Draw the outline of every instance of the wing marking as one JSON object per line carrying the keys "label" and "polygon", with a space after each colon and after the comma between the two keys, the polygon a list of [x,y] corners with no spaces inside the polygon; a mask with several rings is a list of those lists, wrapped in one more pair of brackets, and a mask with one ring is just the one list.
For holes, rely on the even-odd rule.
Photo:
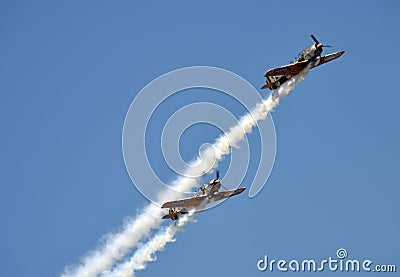
{"label": "wing marking", "polygon": [[291,75],[295,75],[299,73],[308,65],[310,61],[304,61],[296,63],[295,63],[269,70],[264,76],[266,77],[269,76],[276,76]]}

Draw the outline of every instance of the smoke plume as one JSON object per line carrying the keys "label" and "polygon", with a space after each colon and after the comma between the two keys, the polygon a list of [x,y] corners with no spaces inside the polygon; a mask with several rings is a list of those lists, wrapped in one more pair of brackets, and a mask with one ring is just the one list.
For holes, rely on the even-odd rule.
{"label": "smoke plume", "polygon": [[[150,204],[140,213],[133,219],[128,220],[124,225],[121,231],[116,233],[107,235],[101,247],[91,252],[84,257],[80,265],[73,267],[67,267],[62,277],[78,276],[81,277],[89,277],[102,275],[109,276],[133,276],[134,272],[146,268],[147,262],[155,260],[155,253],[163,249],[167,243],[175,241],[174,238],[175,233],[183,228],[187,223],[191,221],[192,215],[190,214],[181,217],[176,226],[172,224],[158,232],[143,245],[139,247],[131,258],[119,265],[115,266],[116,263],[127,255],[145,237],[149,236],[152,229],[159,228],[161,222],[162,210],[154,204]],[[185,176],[200,176],[208,171],[208,169],[217,167],[219,161],[226,155],[230,154],[230,147],[235,147],[252,129],[256,125],[258,121],[266,119],[268,113],[273,111],[284,97],[289,94],[296,84],[304,79],[308,72],[308,67],[299,74],[294,77],[284,84],[278,89],[273,91],[268,98],[257,104],[254,109],[240,119],[237,125],[231,127],[229,131],[217,139],[212,148],[206,149],[198,160],[194,161],[193,166],[187,169]],[[188,191],[197,185],[196,180],[180,177],[172,185],[175,191]],[[169,192],[165,193],[160,193],[160,202],[168,201],[182,197],[179,192]]]}

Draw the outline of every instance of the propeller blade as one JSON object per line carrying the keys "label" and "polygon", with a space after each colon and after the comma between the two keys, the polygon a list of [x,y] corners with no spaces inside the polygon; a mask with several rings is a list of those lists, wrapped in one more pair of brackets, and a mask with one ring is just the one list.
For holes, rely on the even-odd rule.
{"label": "propeller blade", "polygon": [[219,170],[217,170],[216,173],[216,179],[219,179]]}
{"label": "propeller blade", "polygon": [[311,38],[313,39],[316,44],[319,44],[319,42],[313,34],[311,34]]}
{"label": "propeller blade", "polygon": [[324,45],[321,47],[328,47],[329,48],[333,46],[328,45]]}

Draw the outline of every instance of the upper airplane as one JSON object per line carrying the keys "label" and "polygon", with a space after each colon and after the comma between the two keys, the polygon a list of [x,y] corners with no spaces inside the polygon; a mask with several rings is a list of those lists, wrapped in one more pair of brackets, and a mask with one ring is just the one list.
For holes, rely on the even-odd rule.
{"label": "upper airplane", "polygon": [[204,208],[207,204],[227,198],[231,197],[238,194],[242,193],[245,189],[244,187],[220,192],[219,191],[221,184],[219,177],[219,172],[217,169],[216,174],[216,179],[211,180],[210,182],[201,186],[194,197],[184,199],[176,200],[164,203],[161,208],[169,208],[169,213],[161,219],[165,219],[169,218],[173,220],[177,220],[180,215],[188,213],[190,209],[200,208],[200,209]]}
{"label": "upper airplane", "polygon": [[307,50],[303,50],[299,55],[294,61],[293,63],[288,65],[269,70],[265,75],[266,79],[266,84],[260,89],[265,89],[269,88],[271,90],[279,88],[283,84],[288,81],[292,77],[298,74],[309,65],[313,68],[338,58],[345,52],[344,50],[334,53],[323,56],[321,56],[323,51],[323,47],[332,47],[330,46],[326,46],[322,44],[317,40],[315,36],[311,34],[311,38],[316,42],[310,46]]}

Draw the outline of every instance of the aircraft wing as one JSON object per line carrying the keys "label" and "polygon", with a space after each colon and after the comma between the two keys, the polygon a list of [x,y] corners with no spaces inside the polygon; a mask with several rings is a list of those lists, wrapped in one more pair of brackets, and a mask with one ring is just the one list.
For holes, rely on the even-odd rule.
{"label": "aircraft wing", "polygon": [[304,61],[292,64],[269,70],[264,76],[264,77],[271,76],[293,75],[295,75],[299,73],[308,65],[310,61]]}
{"label": "aircraft wing", "polygon": [[201,204],[207,196],[208,195],[200,195],[202,196],[197,196],[195,197],[177,200],[164,203],[161,208],[172,208],[191,207],[195,207]]}
{"label": "aircraft wing", "polygon": [[225,191],[221,192],[218,192],[213,195],[212,198],[210,198],[209,202],[213,201],[217,201],[236,195],[241,193],[246,189],[244,188],[237,188],[239,189]]}
{"label": "aircraft wing", "polygon": [[[214,193],[212,196],[208,195],[203,195],[190,198],[183,199],[171,201],[164,203],[161,208],[173,208],[192,207],[196,207],[203,203],[203,204],[206,204],[212,202],[221,200],[241,193],[247,188],[238,188],[238,189],[219,192]],[[208,201],[206,202],[204,203],[204,201]]]}
{"label": "aircraft wing", "polygon": [[313,68],[328,62],[338,58],[342,55],[343,55],[345,51],[342,51],[338,52],[330,54],[323,56],[322,56],[318,59],[312,64],[311,68]]}

